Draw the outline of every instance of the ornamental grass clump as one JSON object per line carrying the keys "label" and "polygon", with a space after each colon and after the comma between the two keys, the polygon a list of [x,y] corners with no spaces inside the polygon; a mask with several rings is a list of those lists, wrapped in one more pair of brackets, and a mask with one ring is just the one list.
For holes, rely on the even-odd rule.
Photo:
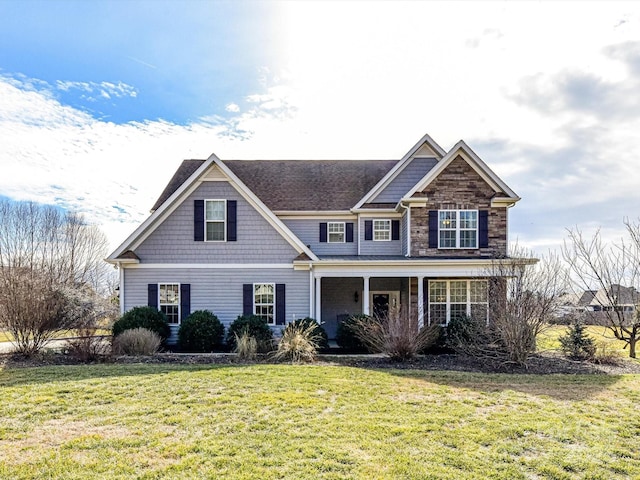
{"label": "ornamental grass clump", "polygon": [[126,330],[114,338],[113,343],[113,353],[117,355],[128,355],[132,356],[145,355],[152,355],[158,352],[160,348],[162,340],[157,333],[145,328],[135,328]]}
{"label": "ornamental grass clump", "polygon": [[232,322],[227,331],[226,342],[230,349],[234,350],[236,346],[236,339],[246,333],[257,340],[258,351],[262,353],[266,353],[272,350],[273,346],[273,334],[269,326],[264,319],[254,315],[244,315],[239,317]]}
{"label": "ornamental grass clump", "polygon": [[234,351],[238,356],[240,358],[244,360],[252,360],[257,357],[258,347],[258,343],[257,339],[245,330],[239,335],[236,333],[234,333],[235,346]]}
{"label": "ornamental grass clump", "polygon": [[435,345],[441,334],[440,326],[436,325],[419,327],[417,318],[412,317],[396,309],[387,315],[379,317],[371,317],[365,316],[353,317],[352,327],[356,335],[371,353],[382,353],[394,360],[403,361],[412,359],[419,353],[426,350]]}
{"label": "ornamental grass clump", "polygon": [[318,349],[322,338],[317,329],[317,323],[313,322],[298,322],[287,325],[283,331],[281,339],[276,350],[273,355],[277,361],[291,361],[292,363],[313,362],[316,358]]}
{"label": "ornamental grass clump", "polygon": [[152,307],[146,306],[135,307],[123,314],[120,319],[115,322],[112,328],[112,333],[115,338],[125,331],[130,329],[143,328],[156,332],[164,343],[169,337],[171,333],[165,314]]}

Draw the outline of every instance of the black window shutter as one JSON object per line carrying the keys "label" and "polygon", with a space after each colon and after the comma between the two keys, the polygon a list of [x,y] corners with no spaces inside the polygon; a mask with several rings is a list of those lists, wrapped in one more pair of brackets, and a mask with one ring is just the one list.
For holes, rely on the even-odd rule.
{"label": "black window shutter", "polygon": [[345,228],[345,238],[346,242],[353,243],[354,239],[354,226],[353,222],[347,222]]}
{"label": "black window shutter", "polygon": [[392,220],[391,231],[392,229],[392,240],[400,240],[400,221],[398,220]]}
{"label": "black window shutter", "polygon": [[284,325],[286,317],[286,307],[285,284],[276,284],[276,325]]}
{"label": "black window shutter", "polygon": [[254,315],[253,306],[253,284],[243,284],[243,315]]}
{"label": "black window shutter", "polygon": [[148,284],[148,306],[158,309],[158,285],[156,284]]}
{"label": "black window shutter", "polygon": [[479,210],[479,248],[488,248],[489,244],[488,214],[489,212],[486,210]]}
{"label": "black window shutter", "polygon": [[180,284],[180,305],[181,313],[180,317],[181,321],[188,317],[191,312],[190,297],[190,284]]}
{"label": "black window shutter", "polygon": [[373,240],[373,221],[371,220],[365,220],[365,240]]}
{"label": "black window shutter", "polygon": [[194,200],[194,241],[204,241],[204,220],[205,216],[204,207],[204,200]]}
{"label": "black window shutter", "polygon": [[327,223],[322,221],[319,225],[319,240],[322,244],[323,243],[327,242]]}
{"label": "black window shutter", "polygon": [[428,215],[429,229],[429,248],[438,248],[438,211],[434,210],[430,210]]}
{"label": "black window shutter", "polygon": [[227,241],[237,241],[237,200],[227,200]]}

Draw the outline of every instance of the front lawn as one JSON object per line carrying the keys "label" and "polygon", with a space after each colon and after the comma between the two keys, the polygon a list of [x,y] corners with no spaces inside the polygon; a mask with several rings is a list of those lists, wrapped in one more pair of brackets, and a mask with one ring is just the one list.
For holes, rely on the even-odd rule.
{"label": "front lawn", "polygon": [[[617,339],[609,328],[603,326],[587,325],[586,330],[587,334],[594,339],[596,345],[606,345],[609,349],[609,351],[617,353],[624,357],[628,357],[628,351],[624,350],[625,342]],[[547,328],[538,336],[537,341],[538,350],[560,350],[561,346],[559,340],[561,336],[565,335],[569,327],[564,325],[552,325]]]}
{"label": "front lawn", "polygon": [[154,364],[104,365],[6,368],[0,372],[0,478],[78,478],[178,478],[313,479],[318,478],[513,479],[640,478],[640,421],[636,411],[640,396],[639,375],[517,375],[409,370],[376,370],[338,366],[249,365],[245,366],[161,365]]}

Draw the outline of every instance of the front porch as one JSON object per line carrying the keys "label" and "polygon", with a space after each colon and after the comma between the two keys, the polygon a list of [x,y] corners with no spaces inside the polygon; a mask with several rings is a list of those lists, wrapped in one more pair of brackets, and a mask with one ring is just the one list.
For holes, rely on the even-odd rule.
{"label": "front porch", "polygon": [[334,338],[339,321],[354,314],[385,315],[390,307],[397,308],[417,321],[420,327],[431,323],[446,324],[454,316],[467,315],[489,317],[489,303],[488,280],[493,258],[454,259],[397,257],[369,257],[365,259],[356,257],[332,257],[310,265],[310,316],[322,324],[330,339]]}

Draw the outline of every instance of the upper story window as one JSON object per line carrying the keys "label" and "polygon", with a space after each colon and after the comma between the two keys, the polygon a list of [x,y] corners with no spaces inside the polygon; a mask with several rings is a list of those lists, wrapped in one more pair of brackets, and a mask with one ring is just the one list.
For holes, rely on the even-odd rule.
{"label": "upper story window", "polygon": [[345,243],[345,222],[328,222],[327,226],[328,234],[328,243]]}
{"label": "upper story window", "polygon": [[171,284],[158,284],[159,302],[159,310],[165,314],[169,324],[180,324],[180,285],[173,283]]}
{"label": "upper story window", "polygon": [[275,325],[275,284],[271,283],[263,283],[261,284],[254,284],[254,314],[270,325]]}
{"label": "upper story window", "polygon": [[391,220],[373,220],[373,241],[391,241]]}
{"label": "upper story window", "polygon": [[225,241],[226,237],[226,200],[205,200],[205,237],[206,241]]}
{"label": "upper story window", "polygon": [[438,221],[439,241],[438,248],[446,249],[447,248],[473,249],[478,248],[478,210],[440,210],[438,213]]}

